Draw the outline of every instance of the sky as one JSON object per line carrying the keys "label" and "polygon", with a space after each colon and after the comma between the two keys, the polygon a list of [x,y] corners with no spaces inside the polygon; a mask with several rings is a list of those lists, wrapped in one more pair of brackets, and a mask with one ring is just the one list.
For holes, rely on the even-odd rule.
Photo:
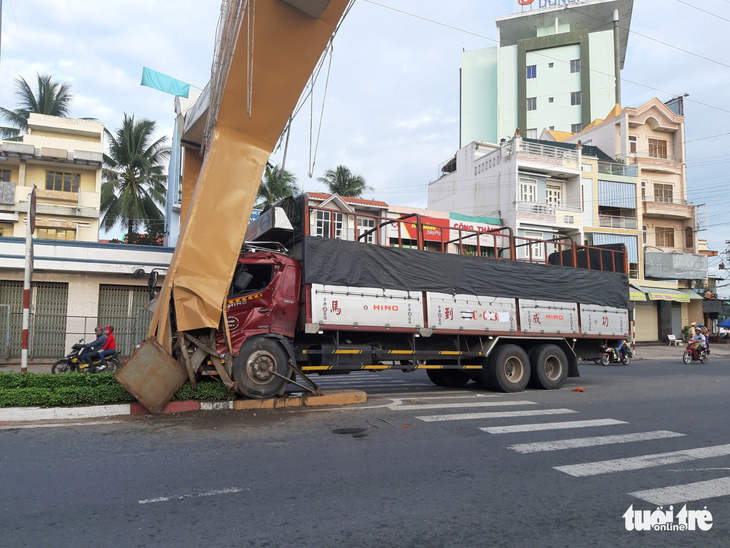
{"label": "sky", "polygon": [[[497,33],[494,18],[519,12],[518,0],[357,0],[335,38],[330,75],[324,70],[315,88],[313,108],[303,107],[293,124],[286,159],[286,169],[294,173],[303,191],[320,191],[326,188],[316,179],[341,163],[362,176],[374,190],[363,196],[396,205],[426,207],[428,183],[438,178],[438,167],[459,148],[459,71],[462,51],[495,46]],[[70,116],[96,118],[112,131],[120,126],[124,113],[156,121],[160,135],[172,136],[174,97],[140,85],[142,68],[147,66],[203,89],[209,78],[221,0],[178,0],[171,2],[148,0],[2,0],[2,35],[0,43],[0,106],[15,107],[14,82],[17,75],[34,82],[37,73],[49,73],[57,80],[70,83],[75,97]],[[730,24],[730,0],[635,0],[626,60],[622,76],[623,106],[638,106],[654,96],[663,101],[688,92],[685,104],[688,198],[696,204],[706,204],[706,230],[699,232],[713,250],[724,252],[730,239],[730,186],[726,169],[730,163],[730,64],[725,55]],[[283,163],[283,146],[271,158],[272,163]],[[722,261],[719,257],[709,259],[712,270]]]}

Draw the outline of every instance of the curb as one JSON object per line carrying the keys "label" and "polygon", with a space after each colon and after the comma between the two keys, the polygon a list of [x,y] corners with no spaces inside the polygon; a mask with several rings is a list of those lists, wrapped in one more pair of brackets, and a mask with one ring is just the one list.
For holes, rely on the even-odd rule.
{"label": "curb", "polygon": [[[163,414],[197,411],[242,410],[257,410],[304,407],[342,406],[367,402],[367,393],[357,390],[341,390],[324,393],[318,396],[301,395],[261,400],[237,400],[214,402],[202,402],[193,400],[169,402],[162,411]],[[0,423],[49,420],[83,419],[132,415],[147,415],[151,413],[140,403],[135,403],[99,406],[66,408],[68,407],[55,408],[25,407],[0,408]]]}

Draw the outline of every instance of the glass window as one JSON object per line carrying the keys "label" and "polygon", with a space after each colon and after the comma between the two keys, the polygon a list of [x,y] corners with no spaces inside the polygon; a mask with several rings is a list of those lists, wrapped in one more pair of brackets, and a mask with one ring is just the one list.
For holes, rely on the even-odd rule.
{"label": "glass window", "polygon": [[657,158],[667,158],[667,140],[653,139],[649,138],[649,156]]}
{"label": "glass window", "polygon": [[[542,242],[535,242],[529,246],[531,250],[532,259],[543,259],[545,258],[544,254],[545,246]],[[543,239],[543,232],[524,231],[524,237],[527,238],[541,240]],[[527,251],[527,247],[524,247],[525,251],[525,258],[529,258],[529,251]]]}
{"label": "glass window", "polygon": [[531,66],[527,66],[527,79],[532,79],[536,78],[536,65],[529,65]]}
{"label": "glass window", "polygon": [[36,238],[40,239],[59,240],[67,240],[72,241],[76,240],[76,231],[73,229],[51,228],[42,228],[38,227],[36,233]]}
{"label": "glass window", "polygon": [[358,217],[357,221],[358,235],[359,241],[372,244],[376,244],[376,238],[377,236],[375,231],[368,233],[367,236],[362,237],[362,235],[376,227],[376,220],[372,218],[366,218]]}
{"label": "glass window", "polygon": [[632,153],[636,153],[637,151],[637,136],[629,136],[629,152]]}
{"label": "glass window", "polygon": [[533,111],[537,109],[537,98],[535,97],[531,97],[527,98],[527,110],[529,111]]}
{"label": "glass window", "polygon": [[582,129],[582,124],[580,123],[576,123],[578,124],[571,124],[571,133],[577,133],[581,131]]}
{"label": "glass window", "polygon": [[0,181],[6,182],[10,182],[10,178],[11,172],[8,170],[0,170]]}
{"label": "glass window", "polygon": [[660,202],[673,203],[673,184],[666,184],[654,183],[654,202]]}
{"label": "glass window", "polygon": [[520,192],[519,197],[520,201],[525,202],[536,202],[536,194],[537,184],[535,180],[531,179],[520,179]]}
{"label": "glass window", "polygon": [[554,101],[554,97],[549,97],[548,100],[549,103],[553,103]]}
{"label": "glass window", "polygon": [[546,201],[548,204],[561,205],[562,201],[562,185],[558,184],[546,184]]}
{"label": "glass window", "polygon": [[655,245],[661,247],[674,247],[674,229],[671,227],[655,227]]}
{"label": "glass window", "polygon": [[78,192],[80,181],[80,174],[72,173],[65,173],[48,171],[46,174],[46,190],[50,190],[68,192]]}
{"label": "glass window", "polygon": [[581,103],[581,94],[580,90],[575,92],[571,92],[571,105],[575,106],[576,105],[580,105]]}
{"label": "glass window", "polygon": [[537,139],[538,137],[536,128],[529,128],[531,129],[527,129],[526,136],[528,138],[533,139]]}
{"label": "glass window", "polygon": [[581,70],[581,60],[579,59],[575,59],[570,61],[570,72],[573,73],[579,73]]}

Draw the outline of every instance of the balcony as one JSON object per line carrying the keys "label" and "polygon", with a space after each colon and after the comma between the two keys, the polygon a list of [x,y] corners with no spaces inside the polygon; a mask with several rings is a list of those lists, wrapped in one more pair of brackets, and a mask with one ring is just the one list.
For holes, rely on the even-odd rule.
{"label": "balcony", "polygon": [[637,177],[638,169],[636,165],[628,165],[617,163],[598,161],[598,173],[626,177]]}
{"label": "balcony", "polygon": [[547,203],[527,202],[517,202],[517,208],[518,216],[522,219],[530,219],[542,222],[575,225],[581,223],[581,218],[579,214],[582,213],[581,207]]}
{"label": "balcony", "polygon": [[636,218],[628,217],[616,216],[599,214],[599,227],[622,229],[629,229],[636,230],[638,225]]}
{"label": "balcony", "polygon": [[686,220],[695,218],[694,211],[695,207],[682,199],[677,201],[643,201],[643,214],[649,216],[659,216],[667,218],[680,219]]}
{"label": "balcony", "polygon": [[538,164],[544,168],[559,168],[559,170],[569,170],[580,171],[579,152],[576,150],[567,149],[539,143],[526,142],[520,139],[509,142],[505,146],[505,155],[508,156],[516,152],[519,161]]}

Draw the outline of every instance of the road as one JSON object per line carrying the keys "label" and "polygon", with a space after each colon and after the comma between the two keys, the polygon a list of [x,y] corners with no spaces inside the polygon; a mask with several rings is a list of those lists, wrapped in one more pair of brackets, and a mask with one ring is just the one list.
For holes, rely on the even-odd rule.
{"label": "road", "polygon": [[[370,387],[370,401],[357,407],[253,412],[230,411],[96,421],[60,426],[45,422],[32,428],[6,427],[0,432],[0,462],[3,472],[3,496],[0,502],[0,545],[5,546],[315,546],[320,547],[567,546],[728,546],[730,531],[730,358],[718,358],[705,365],[683,365],[680,360],[635,361],[630,367],[583,365],[581,378],[554,392],[531,390],[518,394],[495,394],[477,389],[449,390],[433,387],[422,373],[372,373],[322,379],[325,386]],[[706,531],[627,531],[626,510],[670,510],[675,525],[683,507],[705,522],[709,511],[712,527]]]}

